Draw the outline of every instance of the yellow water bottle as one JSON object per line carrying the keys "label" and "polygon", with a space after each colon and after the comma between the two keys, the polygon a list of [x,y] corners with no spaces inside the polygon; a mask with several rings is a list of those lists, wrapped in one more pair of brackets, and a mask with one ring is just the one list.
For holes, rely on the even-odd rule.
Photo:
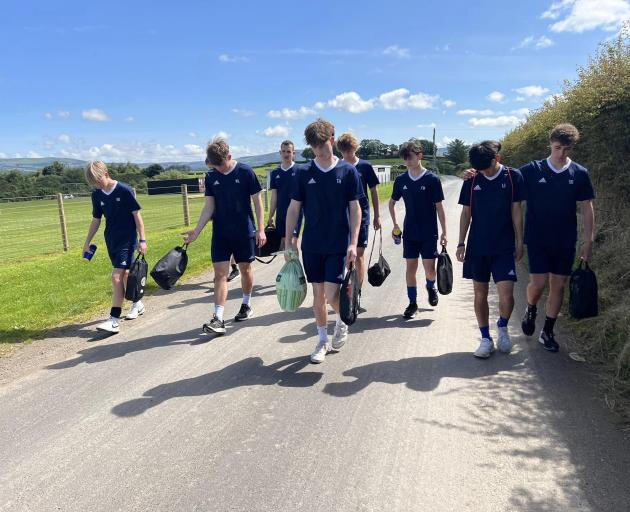
{"label": "yellow water bottle", "polygon": [[395,227],[392,232],[395,244],[398,245],[401,243],[402,236],[402,232],[399,227]]}

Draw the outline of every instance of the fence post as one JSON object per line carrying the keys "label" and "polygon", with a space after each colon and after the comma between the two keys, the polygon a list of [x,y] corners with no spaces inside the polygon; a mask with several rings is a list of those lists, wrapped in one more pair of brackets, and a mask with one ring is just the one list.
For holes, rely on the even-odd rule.
{"label": "fence post", "polygon": [[184,221],[185,226],[190,226],[190,216],[189,205],[188,188],[187,184],[182,184],[181,189],[183,205],[183,209]]}
{"label": "fence post", "polygon": [[66,221],[63,201],[63,197],[61,193],[57,193],[57,197],[59,216],[61,231],[63,246],[64,251],[67,252],[69,248],[68,242],[68,238]]}
{"label": "fence post", "polygon": [[269,204],[268,193],[268,189],[265,188],[263,192],[264,203],[264,207],[265,211],[269,211]]}
{"label": "fence post", "polygon": [[132,187],[132,191],[135,198],[137,196],[136,189],[135,187]]}

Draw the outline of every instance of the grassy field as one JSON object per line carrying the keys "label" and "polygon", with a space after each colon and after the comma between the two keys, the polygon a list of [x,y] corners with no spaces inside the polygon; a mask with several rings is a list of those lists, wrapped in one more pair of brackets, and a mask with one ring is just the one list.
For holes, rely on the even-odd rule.
{"label": "grassy field", "polygon": [[[56,201],[38,201],[0,205],[0,219],[10,219],[9,223],[0,222],[0,237],[10,243],[0,247],[0,303],[4,305],[0,321],[0,354],[4,345],[47,336],[50,328],[58,325],[84,321],[99,314],[106,315],[111,301],[110,263],[102,236],[103,227],[94,239],[99,248],[91,262],[82,259],[81,251],[91,214],[89,197],[65,201],[71,250],[65,254],[61,249]],[[171,248],[181,244],[184,226],[181,195],[145,196],[139,195],[139,200],[147,228],[149,251],[146,258],[150,266]],[[186,277],[194,276],[211,267],[210,254],[211,226],[207,226],[202,235],[188,250],[189,262]],[[195,225],[204,200],[198,196],[190,201],[191,223]],[[390,197],[392,183],[379,186],[380,201],[386,201]],[[22,226],[17,234],[11,235],[11,224]],[[56,254],[42,255],[42,249],[49,246]],[[147,293],[158,288],[150,278]]]}

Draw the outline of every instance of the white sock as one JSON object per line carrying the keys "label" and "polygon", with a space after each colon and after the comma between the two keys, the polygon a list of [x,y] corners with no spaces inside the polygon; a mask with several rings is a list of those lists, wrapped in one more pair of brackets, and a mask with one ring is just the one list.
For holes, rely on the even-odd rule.
{"label": "white sock", "polygon": [[252,295],[244,294],[243,295],[242,303],[246,305],[249,305],[251,296]]}
{"label": "white sock", "polygon": [[327,327],[325,326],[317,326],[317,329],[320,342],[321,341],[327,341],[328,338],[327,333]]}
{"label": "white sock", "polygon": [[132,304],[132,307],[136,307],[139,308],[143,306],[142,301],[137,301]]}
{"label": "white sock", "polygon": [[215,315],[219,321],[223,321],[223,318],[224,306],[219,305],[215,305]]}

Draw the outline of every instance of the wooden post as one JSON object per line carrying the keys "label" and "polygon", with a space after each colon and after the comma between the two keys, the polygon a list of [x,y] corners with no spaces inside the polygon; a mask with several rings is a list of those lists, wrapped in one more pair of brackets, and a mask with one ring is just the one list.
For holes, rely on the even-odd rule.
{"label": "wooden post", "polygon": [[63,246],[64,251],[67,252],[69,248],[68,239],[67,228],[63,201],[63,197],[61,193],[57,193],[57,197],[59,216],[61,231]]}
{"label": "wooden post", "polygon": [[264,204],[264,208],[267,213],[269,210],[269,206],[268,189],[264,189],[263,192]]}
{"label": "wooden post", "polygon": [[182,184],[181,189],[183,205],[183,209],[184,221],[185,226],[190,226],[190,217],[189,204],[188,189],[187,184]]}

